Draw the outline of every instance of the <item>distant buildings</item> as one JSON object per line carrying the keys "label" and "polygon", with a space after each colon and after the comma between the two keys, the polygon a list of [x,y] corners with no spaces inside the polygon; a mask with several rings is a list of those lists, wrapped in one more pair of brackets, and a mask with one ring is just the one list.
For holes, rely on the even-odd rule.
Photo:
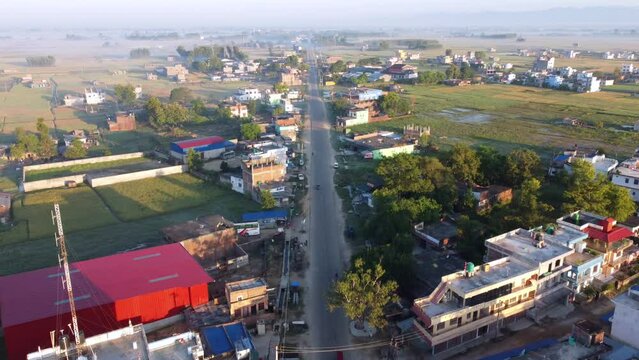
{"label": "distant buildings", "polygon": [[359,101],[378,100],[384,93],[382,90],[369,88],[351,88],[345,94],[348,98],[352,100]]}
{"label": "distant buildings", "polygon": [[384,73],[391,75],[392,79],[396,81],[399,80],[406,80],[415,79],[418,77],[417,68],[414,66],[406,64],[401,64],[395,63],[384,70]]}
{"label": "distant buildings", "polygon": [[636,69],[634,65],[635,64],[629,63],[624,63],[626,64],[622,64],[621,69],[620,68],[622,74],[626,75],[630,74],[634,74]]}
{"label": "distant buildings", "polygon": [[612,183],[627,189],[635,202],[639,201],[639,157],[633,157],[622,162],[612,173]]}
{"label": "distant buildings", "polygon": [[299,70],[295,69],[284,69],[280,74],[280,82],[287,86],[299,86],[303,85],[303,82],[299,75]]}
{"label": "distant buildings", "polygon": [[80,106],[85,104],[85,99],[84,97],[67,94],[68,95],[65,95],[63,99],[64,103],[65,106],[69,107]]}
{"label": "distant buildings", "polygon": [[166,66],[160,69],[160,73],[164,76],[171,80],[177,81],[178,82],[182,82],[186,81],[186,76],[189,74],[189,70],[181,64],[177,64],[172,66]]}
{"label": "distant buildings", "polygon": [[349,109],[346,117],[337,117],[337,122],[338,126],[345,128],[357,125],[369,123],[369,110],[366,108],[360,108],[354,107]]}
{"label": "distant buildings", "polygon": [[553,57],[549,57],[544,56],[540,57],[534,62],[533,67],[533,71],[541,72],[545,72],[554,69],[555,65],[555,58]]}
{"label": "distant buildings", "polygon": [[223,108],[228,109],[233,117],[240,118],[248,118],[249,114],[247,105],[239,103],[234,103],[232,104],[225,104],[221,105]]}

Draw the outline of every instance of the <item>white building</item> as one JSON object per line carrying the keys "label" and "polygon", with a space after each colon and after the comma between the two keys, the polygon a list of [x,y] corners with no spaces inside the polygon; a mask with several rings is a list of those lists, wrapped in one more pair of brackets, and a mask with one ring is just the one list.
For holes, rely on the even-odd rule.
{"label": "white building", "polygon": [[74,96],[69,94],[64,96],[64,105],[68,107],[84,105],[85,101],[84,97]]}
{"label": "white building", "polygon": [[142,89],[141,85],[136,85],[134,89],[135,97],[136,99],[140,99],[142,95]]}
{"label": "white building", "polygon": [[593,73],[585,71],[577,74],[577,91],[584,93],[596,92],[600,91],[601,80],[594,76],[593,77]]}
{"label": "white building", "polygon": [[339,126],[346,128],[357,125],[364,124],[368,123],[369,119],[369,112],[368,108],[350,108],[347,117],[339,117],[337,120]]}
{"label": "white building", "polygon": [[624,161],[613,171],[612,182],[614,184],[628,189],[634,201],[639,201],[639,158],[634,157]]}
{"label": "white building", "polygon": [[630,288],[627,293],[620,295],[613,299],[615,306],[614,314],[611,319],[612,325],[611,332],[611,336],[636,348],[639,348],[639,336],[637,336],[637,324],[639,324],[639,285],[635,285]]}
{"label": "white building", "polygon": [[290,100],[286,99],[280,99],[280,106],[284,111],[286,113],[291,113],[294,111],[294,107]]}
{"label": "white building", "polygon": [[602,58],[606,60],[614,60],[615,58],[615,54],[609,51],[603,53]]}
{"label": "white building", "polygon": [[244,194],[244,190],[243,179],[241,175],[241,174],[238,176],[232,175],[230,176],[231,186],[232,190],[237,192],[241,194]]}
{"label": "white building", "polygon": [[574,156],[570,158],[568,162],[564,165],[564,169],[568,174],[572,174],[572,166],[571,161],[582,160],[592,164],[597,174],[603,175],[607,177],[619,164],[618,160],[611,158],[606,158],[606,154],[599,154],[596,152],[585,154],[582,156]]}
{"label": "white building", "polygon": [[262,96],[259,89],[255,88],[244,88],[242,89],[238,89],[234,97],[239,101],[244,102],[250,101],[253,100],[260,100]]}
{"label": "white building", "polygon": [[632,74],[635,72],[635,68],[634,64],[630,63],[626,63],[628,64],[622,64],[621,69],[621,73],[624,74]]}
{"label": "white building", "polygon": [[88,88],[90,89],[85,89],[85,93],[84,95],[85,99],[85,103],[88,105],[93,105],[102,104],[105,100],[105,95],[100,90],[92,88]]}

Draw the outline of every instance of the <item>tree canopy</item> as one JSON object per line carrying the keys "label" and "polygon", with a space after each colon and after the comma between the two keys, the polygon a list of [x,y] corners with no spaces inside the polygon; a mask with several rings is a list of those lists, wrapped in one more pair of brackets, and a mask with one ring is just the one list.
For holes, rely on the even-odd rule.
{"label": "tree canopy", "polygon": [[248,140],[254,140],[258,138],[261,133],[261,129],[259,125],[254,123],[246,123],[241,125],[241,134],[243,139]]}
{"label": "tree canopy", "polygon": [[379,104],[383,112],[392,117],[393,116],[403,115],[410,112],[410,105],[409,100],[405,98],[396,93],[392,92],[381,97]]}
{"label": "tree canopy", "polygon": [[198,171],[202,170],[204,163],[202,158],[200,154],[196,152],[192,148],[188,150],[187,155],[186,161],[188,168],[189,171]]}
{"label": "tree canopy", "polygon": [[467,145],[457,144],[453,146],[450,159],[450,167],[456,179],[465,182],[475,182],[478,178],[480,166],[480,160],[476,152]]}
{"label": "tree canopy", "polygon": [[32,56],[26,57],[26,61],[28,66],[37,67],[47,67],[54,66],[56,61],[55,57],[48,55],[50,56]]}
{"label": "tree canopy", "polygon": [[384,309],[387,304],[397,300],[395,293],[398,286],[395,281],[382,281],[385,271],[380,263],[371,268],[365,268],[364,262],[361,258],[355,260],[351,271],[345,273],[343,278],[335,282],[328,298],[328,306],[330,311],[334,311],[338,308],[342,308],[348,318],[355,321],[361,327],[365,321],[373,328],[382,328],[387,324],[384,314]]}
{"label": "tree canopy", "polygon": [[461,77],[461,73],[459,69],[455,64],[451,64],[447,70],[446,68],[446,75],[447,79],[460,79]]}
{"label": "tree canopy", "polygon": [[123,85],[119,84],[114,86],[115,97],[118,103],[122,104],[126,106],[130,106],[133,105],[136,99],[135,87],[130,84]]}
{"label": "tree canopy", "polygon": [[135,48],[137,49],[132,49],[130,52],[130,58],[134,59],[139,58],[145,58],[150,56],[150,50],[147,48]]}
{"label": "tree canopy", "polygon": [[169,98],[170,102],[175,102],[180,103],[184,105],[189,103],[193,100],[193,96],[192,91],[190,88],[183,87],[179,87],[171,90]]}
{"label": "tree canopy", "polygon": [[528,149],[515,149],[506,157],[506,170],[505,168],[506,177],[510,185],[517,187],[521,185],[526,180],[536,176],[541,166],[541,159],[537,153]]}
{"label": "tree canopy", "polygon": [[78,139],[74,139],[71,143],[66,149],[64,155],[67,159],[76,159],[83,158],[87,156],[87,151],[82,142]]}
{"label": "tree canopy", "polygon": [[275,199],[273,195],[270,191],[266,190],[261,190],[260,192],[260,196],[262,207],[263,209],[268,210],[272,209],[276,207],[276,203]]}

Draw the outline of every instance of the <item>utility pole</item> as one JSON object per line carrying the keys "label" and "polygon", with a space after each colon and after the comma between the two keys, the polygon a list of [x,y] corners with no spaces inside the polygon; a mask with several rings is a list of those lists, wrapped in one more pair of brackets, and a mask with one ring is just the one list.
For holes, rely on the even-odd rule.
{"label": "utility pole", "polygon": [[64,277],[62,281],[63,288],[66,288],[68,297],[72,320],[72,328],[76,346],[78,349],[81,345],[81,337],[77,317],[72,286],[67,252],[61,217],[59,204],[55,203],[54,206],[54,210],[52,214],[52,219],[57,228],[57,234],[55,235],[56,245],[59,251],[58,257],[59,259],[59,266],[63,268],[64,272]]}

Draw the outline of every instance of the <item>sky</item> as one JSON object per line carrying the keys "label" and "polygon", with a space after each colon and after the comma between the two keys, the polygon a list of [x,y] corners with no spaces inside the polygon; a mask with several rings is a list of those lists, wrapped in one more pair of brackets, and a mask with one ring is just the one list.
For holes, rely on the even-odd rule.
{"label": "sky", "polygon": [[281,25],[314,27],[342,25],[351,23],[358,25],[363,23],[381,26],[393,26],[402,25],[402,18],[408,14],[420,14],[493,11],[519,11],[542,10],[558,7],[623,6],[639,6],[637,0],[477,0],[448,0],[444,1],[422,0],[402,0],[398,2],[377,0],[295,0],[170,0],[2,0],[3,26],[27,28],[35,26],[57,28],[86,27],[185,27],[207,26],[211,27],[236,25],[240,27]]}

